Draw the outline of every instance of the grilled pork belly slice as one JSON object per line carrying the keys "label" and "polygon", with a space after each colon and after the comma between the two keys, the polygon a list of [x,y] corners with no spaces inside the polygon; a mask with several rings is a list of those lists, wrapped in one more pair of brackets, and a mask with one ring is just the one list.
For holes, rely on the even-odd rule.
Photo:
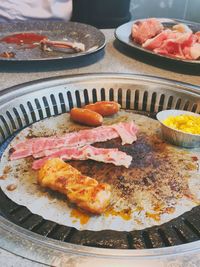
{"label": "grilled pork belly slice", "polygon": [[11,155],[9,159],[14,160],[26,157],[33,155],[36,158],[46,156],[45,151],[55,149],[61,148],[80,147],[94,143],[99,142],[103,142],[119,137],[122,139],[122,144],[130,144],[136,140],[137,126],[132,122],[123,122],[125,123],[120,123],[107,126],[102,126],[90,129],[81,130],[77,132],[68,133],[62,136],[43,137],[28,139],[17,144],[13,146],[14,151]]}
{"label": "grilled pork belly slice", "polygon": [[100,183],[96,180],[87,176],[83,175],[76,169],[62,160],[58,158],[49,159],[42,168],[38,171],[38,183],[43,187],[49,188],[53,190],[57,191],[66,195],[70,202],[75,203],[79,207],[85,210],[95,214],[101,214],[105,210],[109,203],[111,195],[111,190],[110,185],[104,183]]}
{"label": "grilled pork belly slice", "polygon": [[66,161],[69,160],[85,160],[90,159],[101,162],[107,163],[111,163],[117,166],[123,166],[127,168],[131,165],[132,157],[123,152],[118,150],[117,148],[111,149],[103,148],[99,148],[88,145],[80,148],[68,148],[60,149],[54,152],[46,157],[42,158],[43,159],[36,160],[33,162],[32,169],[36,170],[41,168],[45,163],[48,159],[58,157]]}

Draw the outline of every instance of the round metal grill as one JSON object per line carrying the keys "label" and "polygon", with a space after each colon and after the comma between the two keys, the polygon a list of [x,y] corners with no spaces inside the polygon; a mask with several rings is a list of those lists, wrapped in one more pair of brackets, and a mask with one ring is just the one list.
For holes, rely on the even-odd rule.
{"label": "round metal grill", "polygon": [[[1,115],[0,116],[0,131],[1,153],[5,148],[17,131],[35,122],[45,118],[67,112],[73,107],[104,100],[113,100],[119,102],[123,109],[131,110],[155,118],[155,114],[159,111],[166,109],[181,109],[200,113],[200,94],[197,87],[167,80],[145,76],[133,75],[107,74],[95,74],[91,75],[81,75],[74,77],[69,76],[50,79],[29,83],[8,89],[1,93],[0,100]],[[62,241],[59,245],[61,249],[72,248],[69,244],[75,244],[90,247],[130,250],[136,249],[159,248],[180,245],[196,241],[200,239],[200,219],[198,215],[200,211],[200,206],[167,223],[140,231],[122,232],[107,230],[97,232],[91,231],[79,231],[74,228],[60,225],[50,221],[45,220],[41,217],[32,213],[26,208],[15,203],[8,199],[2,191],[0,191],[0,209],[1,215],[0,224],[2,233],[5,233],[6,227],[12,233],[13,227],[13,223],[21,227],[14,230],[20,233],[25,233],[25,236],[35,238],[39,242],[44,241],[47,247],[51,244],[56,250],[55,242],[52,244],[52,239]],[[74,248],[80,251],[80,246]],[[22,228],[29,230],[24,232]],[[8,226],[5,225],[8,219]],[[87,249],[82,249],[88,253]],[[7,247],[4,243],[3,246]]]}

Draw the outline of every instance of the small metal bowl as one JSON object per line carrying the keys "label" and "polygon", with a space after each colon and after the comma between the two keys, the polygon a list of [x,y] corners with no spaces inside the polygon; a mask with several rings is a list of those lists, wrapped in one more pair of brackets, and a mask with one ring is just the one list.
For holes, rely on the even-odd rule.
{"label": "small metal bowl", "polygon": [[190,148],[200,147],[200,135],[198,134],[192,134],[188,133],[178,130],[174,129],[163,124],[163,121],[170,116],[177,116],[182,114],[186,114],[190,115],[197,116],[199,117],[200,115],[192,112],[181,110],[165,110],[158,113],[157,112],[157,116],[156,116],[161,125],[162,134],[164,139],[170,143],[175,145],[183,147]]}

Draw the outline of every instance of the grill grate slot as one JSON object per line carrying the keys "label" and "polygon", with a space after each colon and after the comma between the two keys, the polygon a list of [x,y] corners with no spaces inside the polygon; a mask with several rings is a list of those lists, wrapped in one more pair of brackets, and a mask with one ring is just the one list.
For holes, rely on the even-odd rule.
{"label": "grill grate slot", "polygon": [[75,232],[70,240],[71,243],[84,245],[85,246],[90,246],[102,248],[114,248],[119,249],[117,248],[124,249],[128,249],[129,247],[128,239],[127,238],[127,234],[124,232],[117,232],[117,230],[114,234],[110,231],[108,230],[105,230],[97,232],[89,231],[79,231]]}
{"label": "grill grate slot", "polygon": [[52,93],[50,96],[53,108],[53,115],[58,115],[59,111],[58,113],[58,108],[56,100],[54,95]]}
{"label": "grill grate slot", "polygon": [[92,90],[92,99],[93,103],[97,102],[97,95],[96,90],[94,87]]}
{"label": "grill grate slot", "polygon": [[23,126],[23,124],[20,116],[16,108],[13,108],[13,111],[15,115],[16,119],[18,123],[18,125],[17,129],[24,127]]}
{"label": "grill grate slot", "polygon": [[89,100],[88,91],[87,89],[84,89],[84,99],[85,105],[89,104]]}
{"label": "grill grate slot", "polygon": [[179,237],[182,241],[184,243],[186,243],[194,241],[199,239],[197,235],[187,226],[188,225],[183,222],[185,221],[180,221],[176,226],[175,224],[174,229]]}
{"label": "grill grate slot", "polygon": [[24,107],[21,103],[20,106],[21,111],[23,114],[26,125],[28,125],[30,123],[29,120],[28,116]]}
{"label": "grill grate slot", "polygon": [[40,103],[38,99],[33,100],[35,101],[35,103],[39,116],[40,119],[44,119],[44,116],[43,111],[41,107]]}
{"label": "grill grate slot", "polygon": [[71,227],[62,226],[58,225],[55,225],[57,226],[53,229],[55,230],[51,232],[48,236],[54,239],[61,240],[59,241],[64,241],[68,238],[70,238],[70,233],[72,229]]}
{"label": "grill grate slot", "polygon": [[195,112],[193,113],[197,112],[197,109],[198,105],[197,104],[193,104],[192,109],[191,107],[191,112]]}
{"label": "grill grate slot", "polygon": [[23,222],[21,226],[29,230],[32,230],[38,226],[43,220],[43,218],[42,217],[37,215],[32,215],[31,213],[31,216],[30,216]]}
{"label": "grill grate slot", "polygon": [[172,227],[161,227],[158,231],[163,240],[166,244],[166,246],[172,246],[179,245],[183,243],[179,238],[179,237]]}
{"label": "grill grate slot", "polygon": [[150,112],[153,113],[155,110],[155,106],[156,102],[157,94],[155,91],[152,95],[151,102]]}
{"label": "grill grate slot", "polygon": [[109,99],[110,101],[114,101],[114,92],[113,88],[110,88],[109,93]]}
{"label": "grill grate slot", "polygon": [[6,132],[7,132],[6,136],[12,135],[11,134],[11,132],[6,120],[5,119],[2,115],[0,115],[0,119],[2,122],[4,126]]}
{"label": "grill grate slot", "polygon": [[132,244],[131,248],[136,249],[142,249],[146,248],[146,245],[144,241],[144,238],[141,231],[132,231],[134,232],[130,232],[129,236],[129,240],[132,239],[131,246]]}
{"label": "grill grate slot", "polygon": [[147,109],[148,96],[148,92],[146,91],[145,90],[143,97],[142,111],[146,111]]}
{"label": "grill grate slot", "polygon": [[50,117],[51,115],[50,108],[46,97],[44,97],[42,98],[46,113],[47,117]]}
{"label": "grill grate slot", "polygon": [[63,95],[62,93],[59,93],[59,97],[61,109],[61,112],[64,113],[66,112],[66,106]]}
{"label": "grill grate slot", "polygon": [[26,208],[21,206],[21,208],[19,205],[19,209],[17,209],[13,211],[12,212],[11,214],[14,221],[18,223],[23,223],[28,217],[32,215],[30,211]]}
{"label": "grill grate slot", "polygon": [[72,99],[71,92],[67,92],[68,101],[69,107],[69,109],[72,109],[73,107],[73,103]]}
{"label": "grill grate slot", "polygon": [[200,223],[199,219],[196,218],[196,216],[192,217],[187,217],[187,220],[186,218],[185,223],[195,234],[197,236],[200,238]]}
{"label": "grill grate slot", "polygon": [[138,110],[139,102],[139,92],[137,89],[135,92],[134,108],[134,110]]}
{"label": "grill grate slot", "polygon": [[153,229],[149,229],[148,234],[148,238],[152,248],[163,247],[167,246],[166,245],[158,231],[158,228],[151,228]]}
{"label": "grill grate slot", "polygon": [[32,121],[35,122],[36,120],[36,116],[32,105],[30,101],[28,101],[27,103],[28,109],[29,107],[30,114],[32,118]]}
{"label": "grill grate slot", "polygon": [[171,109],[173,104],[173,96],[170,96],[168,99],[167,109]]}
{"label": "grill grate slot", "polygon": [[131,109],[131,92],[129,88],[126,92],[126,109]]}
{"label": "grill grate slot", "polygon": [[178,98],[175,106],[175,109],[181,109],[181,105],[182,101],[179,97],[179,100]]}
{"label": "grill grate slot", "polygon": [[143,231],[142,234],[146,249],[147,248],[153,248],[153,246],[151,240],[147,231]]}
{"label": "grill grate slot", "polygon": [[105,89],[103,87],[101,90],[101,101],[105,101]]}
{"label": "grill grate slot", "polygon": [[42,221],[44,222],[40,224],[42,225],[39,225],[35,230],[34,228],[34,232],[38,233],[39,234],[44,236],[48,236],[53,230],[56,226],[56,223],[49,221]]}
{"label": "grill grate slot", "polygon": [[17,129],[15,122],[10,112],[8,111],[6,111],[6,114],[10,122],[11,127],[10,125],[11,128],[12,126],[12,132]]}
{"label": "grill grate slot", "polygon": [[79,107],[80,109],[81,105],[81,100],[79,91],[75,91],[76,99],[77,107]]}

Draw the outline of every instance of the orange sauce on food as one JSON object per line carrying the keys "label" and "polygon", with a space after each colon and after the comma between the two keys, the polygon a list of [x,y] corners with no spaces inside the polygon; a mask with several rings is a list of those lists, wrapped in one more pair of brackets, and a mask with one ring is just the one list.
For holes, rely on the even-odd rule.
{"label": "orange sauce on food", "polygon": [[114,210],[113,207],[111,207],[105,211],[104,215],[107,217],[111,215],[114,216],[118,216],[125,220],[127,220],[127,221],[131,219],[132,218],[131,213],[132,215],[131,209],[125,209],[118,211]]}
{"label": "orange sauce on food", "polygon": [[72,209],[70,216],[75,218],[79,220],[81,222],[79,223],[83,225],[85,224],[89,221],[90,217],[90,215],[80,210],[76,209]]}
{"label": "orange sauce on food", "polygon": [[152,213],[146,212],[146,217],[148,217],[154,219],[156,221],[160,221],[160,214],[158,213]]}

